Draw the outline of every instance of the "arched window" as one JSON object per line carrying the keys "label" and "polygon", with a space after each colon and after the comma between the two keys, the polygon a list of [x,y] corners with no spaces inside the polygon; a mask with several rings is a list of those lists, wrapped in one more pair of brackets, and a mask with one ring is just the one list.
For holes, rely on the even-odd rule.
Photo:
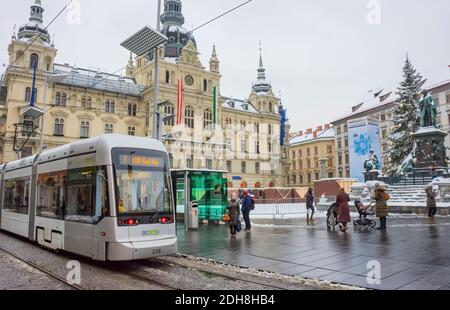
{"label": "arched window", "polygon": [[81,121],[80,130],[80,138],[89,138],[90,125],[88,121]]}
{"label": "arched window", "polygon": [[209,108],[204,111],[204,129],[212,130],[213,119],[213,115],[210,109]]}
{"label": "arched window", "polygon": [[61,93],[59,92],[57,92],[55,98],[55,106],[61,106]]}
{"label": "arched window", "polygon": [[64,136],[64,120],[62,119],[57,119],[59,118],[55,119],[54,128],[54,136]]}
{"label": "arched window", "polygon": [[203,89],[205,92],[208,91],[208,82],[205,78],[203,84]]}
{"label": "arched window", "polygon": [[128,135],[131,136],[135,136],[136,134],[136,128],[132,126],[129,126],[128,129]]}
{"label": "arched window", "polygon": [[34,69],[35,68],[35,64],[36,66],[38,65],[39,57],[36,53],[32,53],[34,54],[31,54],[30,61],[30,69]]}
{"label": "arched window", "polygon": [[187,106],[185,109],[185,124],[188,128],[193,129],[194,127],[194,110],[191,106]]}
{"label": "arched window", "polygon": [[27,87],[25,93],[25,100],[28,104],[31,100],[31,88],[29,87]]}
{"label": "arched window", "polygon": [[166,71],[166,84],[170,84],[170,72],[168,71]]}
{"label": "arched window", "polygon": [[66,107],[67,97],[66,93],[62,93],[61,98],[61,107]]}
{"label": "arched window", "polygon": [[105,134],[113,134],[113,124],[105,124]]}
{"label": "arched window", "polygon": [[[169,126],[174,126],[174,120],[175,116],[174,105],[171,103],[169,103],[164,106],[164,115],[168,118],[164,118],[164,125]],[[169,117],[170,116],[172,117]]]}

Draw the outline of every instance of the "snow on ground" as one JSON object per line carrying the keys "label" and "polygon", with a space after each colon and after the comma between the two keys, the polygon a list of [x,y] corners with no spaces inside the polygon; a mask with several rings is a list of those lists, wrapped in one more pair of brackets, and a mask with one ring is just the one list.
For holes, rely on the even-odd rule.
{"label": "snow on ground", "polygon": [[222,274],[228,277],[233,277],[242,278],[245,282],[245,278],[264,281],[268,285],[284,285],[288,289],[297,289],[301,288],[308,289],[333,290],[365,290],[361,288],[346,285],[336,284],[328,281],[308,279],[271,272],[258,270],[250,268],[237,266],[222,262],[218,262],[211,259],[204,258],[187,255],[178,254],[176,257],[169,257],[163,258],[163,260],[177,264],[185,265],[187,267],[194,268],[209,269]]}

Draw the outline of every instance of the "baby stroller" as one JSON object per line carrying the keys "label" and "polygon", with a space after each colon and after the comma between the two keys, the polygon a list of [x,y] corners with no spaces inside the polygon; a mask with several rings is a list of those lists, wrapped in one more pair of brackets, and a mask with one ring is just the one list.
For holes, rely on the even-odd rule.
{"label": "baby stroller", "polygon": [[338,224],[338,207],[337,203],[333,203],[329,208],[327,211],[327,230],[330,231],[335,231]]}
{"label": "baby stroller", "polygon": [[359,219],[353,222],[354,226],[354,230],[360,232],[366,232],[370,230],[371,229],[375,229],[376,225],[376,221],[368,218],[370,216],[376,215],[375,214],[374,210],[375,206],[375,202],[370,203],[369,206],[365,207],[363,203],[359,201],[355,201],[355,207],[357,210],[359,215]]}

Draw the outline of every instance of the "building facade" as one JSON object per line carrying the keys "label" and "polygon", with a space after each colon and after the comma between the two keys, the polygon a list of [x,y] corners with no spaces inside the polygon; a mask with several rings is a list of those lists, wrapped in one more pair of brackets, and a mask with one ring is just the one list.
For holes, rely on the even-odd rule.
{"label": "building facade", "polygon": [[[288,136],[281,129],[289,130],[289,125],[282,126],[280,112],[284,110],[280,100],[273,95],[271,83],[267,82],[261,54],[256,83],[252,85],[249,98],[242,100],[222,96],[220,86],[220,63],[214,46],[208,68],[202,65],[194,36],[183,27],[184,19],[181,0],[165,0],[162,18],[163,32],[169,39],[168,44],[158,50],[160,57],[158,79],[160,110],[164,115],[164,137],[170,156],[173,168],[187,168],[228,170],[229,186],[234,187],[259,185],[264,187],[285,185],[286,178],[281,175],[288,169],[287,154]],[[57,63],[58,52],[43,24],[44,8],[40,0],[36,0],[31,9],[29,22],[13,34],[8,50],[9,64],[2,77],[0,101],[0,162],[7,162],[39,152],[42,129],[44,148],[52,148],[81,139],[106,134],[119,134],[145,136],[152,134],[153,87],[155,82],[154,71],[154,60],[152,55],[137,57],[130,56],[124,76]],[[45,110],[44,117],[35,120],[23,118],[23,113],[33,99],[37,107]]]}
{"label": "building facade", "polygon": [[335,177],[335,156],[334,131],[329,124],[324,126],[320,126],[315,130],[309,129],[305,132],[302,131],[294,135],[290,140],[289,157],[290,161],[289,180],[289,186],[298,187],[308,187],[313,185],[315,181]]}

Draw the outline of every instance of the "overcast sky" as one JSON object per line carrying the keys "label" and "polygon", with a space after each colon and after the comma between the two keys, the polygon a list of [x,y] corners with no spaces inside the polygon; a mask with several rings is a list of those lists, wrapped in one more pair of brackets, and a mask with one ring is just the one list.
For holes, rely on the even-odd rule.
{"label": "overcast sky", "polygon": [[[368,24],[368,0],[254,0],[253,2],[233,13],[197,31],[195,35],[203,64],[208,65],[213,44],[217,44],[217,51],[221,62],[222,84],[222,95],[247,98],[250,92],[251,84],[256,78],[259,42],[262,40],[264,63],[275,93],[281,95],[289,116],[293,130],[299,130],[329,122],[344,114],[366,96],[368,90],[376,88],[391,89],[397,87],[406,53],[410,55],[414,65],[431,84],[450,79],[450,0],[379,0],[381,7],[381,24]],[[58,51],[57,62],[86,67],[100,68],[111,73],[126,65],[129,53],[118,44],[146,24],[156,27],[156,0],[78,0],[81,5],[81,24],[69,24],[65,13],[49,29],[54,35]],[[2,1],[3,13],[0,22],[0,63],[7,63],[7,50],[14,24],[21,25],[27,21],[32,0]],[[244,0],[183,0],[183,12],[186,20],[185,27],[191,29],[235,6]],[[45,24],[49,22],[65,4],[67,0],[43,0]]]}

